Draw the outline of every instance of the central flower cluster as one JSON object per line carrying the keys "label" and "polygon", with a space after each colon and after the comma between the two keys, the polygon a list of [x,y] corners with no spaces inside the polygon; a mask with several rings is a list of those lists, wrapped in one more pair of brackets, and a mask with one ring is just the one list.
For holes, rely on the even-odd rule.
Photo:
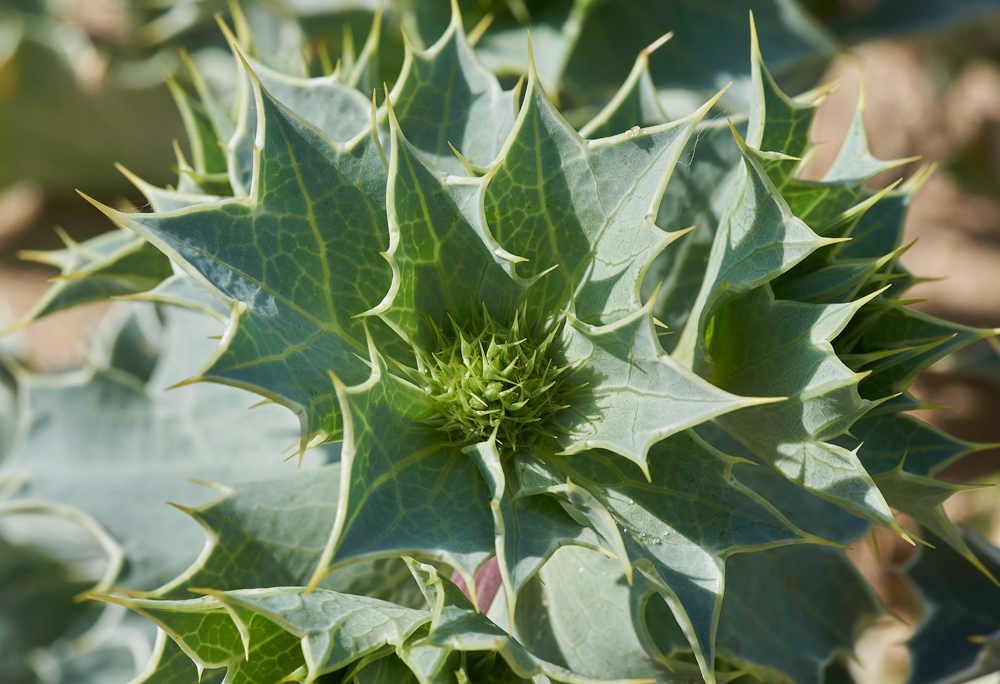
{"label": "central flower cluster", "polygon": [[471,443],[486,441],[496,432],[498,445],[507,451],[530,445],[542,436],[554,434],[551,418],[564,407],[573,389],[566,384],[569,366],[556,363],[552,356],[559,330],[558,325],[535,336],[525,320],[524,311],[517,312],[510,327],[499,324],[485,310],[476,327],[478,333],[471,335],[453,322],[451,335],[438,330],[438,351],[430,354],[419,352],[421,368],[418,372],[424,388],[438,411],[426,421],[441,430],[452,434],[456,442]]}

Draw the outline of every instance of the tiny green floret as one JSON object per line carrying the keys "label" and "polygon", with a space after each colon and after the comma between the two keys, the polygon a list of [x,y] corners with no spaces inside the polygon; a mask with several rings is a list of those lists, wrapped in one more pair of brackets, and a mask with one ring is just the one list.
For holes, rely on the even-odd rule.
{"label": "tiny green floret", "polygon": [[567,384],[570,366],[555,360],[561,326],[549,326],[541,330],[527,323],[524,310],[516,312],[509,327],[499,323],[485,311],[477,319],[473,334],[452,322],[449,333],[436,328],[438,350],[432,353],[418,351],[420,383],[437,410],[426,422],[449,434],[456,443],[474,443],[488,440],[496,432],[497,446],[508,452],[533,444],[542,436],[553,434],[552,417],[567,406],[567,401],[575,389]]}

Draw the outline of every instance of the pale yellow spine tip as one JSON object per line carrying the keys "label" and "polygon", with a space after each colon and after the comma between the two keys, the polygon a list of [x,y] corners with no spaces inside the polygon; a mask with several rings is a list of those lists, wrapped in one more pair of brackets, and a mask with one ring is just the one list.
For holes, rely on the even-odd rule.
{"label": "pale yellow spine tip", "polygon": [[663,35],[644,49],[641,53],[642,55],[647,56],[651,54],[671,39],[673,38],[674,34],[672,31]]}

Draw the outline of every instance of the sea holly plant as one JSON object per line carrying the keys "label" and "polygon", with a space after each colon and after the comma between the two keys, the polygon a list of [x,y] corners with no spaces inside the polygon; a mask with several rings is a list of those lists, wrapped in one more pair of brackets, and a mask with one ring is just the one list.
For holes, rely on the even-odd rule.
{"label": "sea holly plant", "polygon": [[[243,682],[724,682],[761,674],[774,681],[820,682],[831,660],[880,609],[842,552],[877,524],[906,537],[891,508],[909,514],[983,573],[988,571],[940,507],[958,487],[932,478],[948,463],[983,446],[957,441],[905,413],[922,405],[905,392],[918,373],[947,354],[991,334],[913,313],[899,296],[917,280],[900,266],[903,219],[925,171],[901,186],[873,192],[866,181],[903,162],[880,162],[868,152],[861,110],[834,167],[821,182],[799,178],[813,117],[828,88],[788,98],[765,68],[752,21],[750,116],[714,117],[721,92],[688,115],[669,122],[655,95],[647,48],[618,94],[579,134],[551,102],[528,51],[526,79],[508,91],[480,62],[455,5],[447,31],[425,52],[411,48],[393,89],[371,94],[370,61],[314,78],[266,64],[245,29],[225,30],[242,74],[233,118],[195,76],[197,99],[175,86],[194,152],[175,189],[159,189],[135,179],[154,211],[128,214],[97,204],[137,245],[172,261],[127,298],[193,309],[226,325],[200,370],[171,391],[182,397],[228,385],[255,393],[297,415],[300,431],[291,455],[322,462],[265,479],[220,482],[221,499],[184,508],[209,534],[205,551],[172,577],[141,578],[131,568],[156,566],[135,520],[124,526],[107,511],[115,495],[75,503],[133,555],[114,592],[95,592],[148,618],[161,629],[152,661],[136,682],[195,681],[202,675]],[[260,428],[248,417],[238,434],[251,440]],[[379,34],[374,29],[361,55],[374,56]],[[30,443],[9,462],[31,464]],[[9,509],[18,507],[29,489],[15,487]],[[179,316],[170,329],[195,328]],[[150,490],[136,477],[136,497]]]}

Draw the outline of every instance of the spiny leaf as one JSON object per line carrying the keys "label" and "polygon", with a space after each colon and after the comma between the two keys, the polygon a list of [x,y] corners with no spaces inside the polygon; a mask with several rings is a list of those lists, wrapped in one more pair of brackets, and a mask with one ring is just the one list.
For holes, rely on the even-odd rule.
{"label": "spiny leaf", "polygon": [[946,467],[967,455],[995,446],[991,444],[976,444],[959,439],[907,413],[889,412],[861,418],[851,429],[850,449],[862,444],[859,454],[869,472],[876,474],[890,470],[898,464],[901,453],[906,455],[906,471],[917,475],[934,476]]}
{"label": "spiny leaf", "polygon": [[749,147],[785,156],[781,158],[764,161],[762,166],[780,193],[787,183],[794,178],[802,159],[813,145],[809,133],[819,106],[831,89],[821,88],[793,99],[787,96],[778,86],[764,62],[760,48],[752,9],[750,15],[750,28],[751,44],[750,55],[752,96],[750,102],[748,127],[746,140]]}
{"label": "spiny leaf", "polygon": [[[727,591],[719,621],[718,647],[720,654],[764,676],[765,681],[793,681],[799,684],[820,684],[826,664],[837,651],[853,649],[856,634],[878,616],[881,610],[878,600],[842,550],[809,546],[797,546],[735,556],[729,561]],[[651,637],[661,654],[670,654],[678,640],[670,638],[676,627],[662,602],[649,601],[645,619]]]}
{"label": "spiny leaf", "polygon": [[276,100],[300,117],[328,135],[332,139],[343,142],[354,140],[370,123],[372,105],[371,100],[354,88],[344,84],[335,76],[312,78],[294,78],[249,60],[251,68],[267,92]]}
{"label": "spiny leaf", "polygon": [[345,420],[340,491],[336,521],[310,586],[319,582],[330,567],[354,561],[382,556],[414,555],[441,560],[457,568],[474,592],[474,573],[493,552],[493,522],[490,512],[489,493],[473,462],[446,441],[443,433],[421,422],[431,410],[429,398],[416,387],[389,374],[382,356],[371,348],[372,376],[364,383],[347,388],[335,377],[334,382]]}
{"label": "spiny leaf", "polygon": [[840,261],[813,271],[796,279],[780,279],[773,287],[774,294],[779,299],[823,304],[849,301],[857,296],[883,267],[896,256],[894,252],[880,258]]}
{"label": "spiny leaf", "polygon": [[[880,613],[877,601],[841,550],[808,546],[797,546],[735,556],[728,561],[730,573],[719,622],[719,652],[730,667],[715,671],[719,683],[738,678],[749,670],[768,681],[791,681],[818,684],[827,661],[836,651],[852,648],[855,633]],[[516,634],[532,648],[550,659],[565,661],[570,668],[594,677],[649,676],[665,682],[702,681],[698,673],[684,656],[688,646],[669,609],[640,578],[631,589],[626,584],[616,561],[586,550],[569,548],[559,551],[540,573],[544,582],[529,585],[538,613],[530,617],[522,607]]]}
{"label": "spiny leaf", "polygon": [[469,330],[485,309],[491,316],[502,321],[510,320],[523,291],[522,282],[513,276],[511,265],[515,258],[502,250],[491,237],[483,213],[487,178],[467,178],[451,176],[431,167],[405,138],[390,111],[392,146],[386,202],[389,220],[390,242],[388,257],[393,267],[393,282],[390,290],[378,312],[386,322],[404,338],[428,352],[436,351],[436,329],[447,329],[456,324],[460,330]]}
{"label": "spiny leaf", "polygon": [[674,234],[693,226],[691,231],[679,236],[671,247],[660,252],[647,272],[642,288],[642,300],[646,301],[657,291],[654,315],[671,333],[660,338],[665,349],[671,354],[680,340],[679,332],[683,329],[698,295],[717,228],[724,212],[727,199],[734,185],[740,178],[740,152],[725,121],[707,121],[700,125],[683,156],[683,163],[677,165],[664,194],[656,223]]}
{"label": "spiny leaf", "polygon": [[713,104],[715,98],[687,118],[640,132],[589,142],[580,137],[559,114],[544,93],[532,67],[522,110],[501,154],[501,161],[487,187],[486,215],[501,246],[527,261],[516,270],[528,280],[541,275],[529,298],[531,311],[544,313],[569,307],[580,320],[589,323],[611,323],[639,307],[639,284],[651,260],[668,242],[667,236],[645,219],[655,216],[669,176],[695,126]]}
{"label": "spiny leaf", "polygon": [[431,617],[428,613],[401,607],[375,599],[347,595],[319,589],[307,594],[300,588],[278,588],[256,592],[217,592],[212,595],[220,602],[235,609],[245,609],[270,620],[301,640],[308,673],[307,680],[311,680],[323,673],[337,670],[386,646],[402,647],[404,641],[422,625],[430,621]]}
{"label": "spiny leaf", "polygon": [[[651,69],[654,83],[661,89],[681,89],[696,93],[714,92],[720,85],[720,74],[738,83],[730,98],[742,111],[748,108],[750,97],[750,69],[745,59],[748,45],[746,33],[747,2],[725,0],[710,8],[698,3],[662,3],[651,0],[628,0],[610,5],[584,0],[531,7],[531,38],[541,70],[542,83],[550,93],[562,92],[575,103],[606,102],[628,75],[635,48],[651,43],[670,30],[677,35],[658,55]],[[835,40],[798,7],[767,1],[751,3],[763,29],[781,80],[800,90],[812,86],[837,48]],[[527,69],[525,28],[512,18],[496,21],[477,46],[478,50],[491,69],[502,75],[521,74]]]}
{"label": "spiny leaf", "polygon": [[503,91],[495,76],[484,67],[467,41],[457,3],[452,3],[451,21],[441,38],[426,51],[416,51],[407,43],[406,59],[396,84],[389,96],[399,124],[410,143],[438,168],[449,173],[464,173],[463,163],[449,150],[449,142],[473,165],[486,166],[493,162],[514,124],[518,102],[518,89]]}
{"label": "spiny leaf", "polygon": [[[529,50],[533,49],[538,58],[540,80],[544,88],[555,95],[561,91],[563,74],[580,34],[583,25],[596,3],[591,0],[574,0],[533,9],[531,15],[531,37],[519,21],[511,21],[488,32],[477,44],[477,52],[490,70],[499,75],[521,75],[531,68],[531,59],[528,55]],[[652,42],[653,36],[648,41],[636,43],[636,46]],[[660,33],[667,31],[667,26]]]}
{"label": "spiny leaf", "polygon": [[536,574],[559,548],[566,546],[579,546],[609,553],[604,547],[606,543],[593,529],[581,525],[568,515],[552,497],[534,497],[514,499],[504,511],[505,531],[504,538],[505,550],[502,560],[506,565],[509,578],[508,596],[516,597],[524,587]]}
{"label": "spiny leaf", "polygon": [[589,326],[570,316],[566,331],[565,353],[567,361],[578,366],[571,381],[585,383],[586,390],[569,400],[569,407],[556,417],[562,432],[556,436],[565,452],[572,454],[595,448],[607,449],[627,458],[646,471],[646,454],[655,442],[722,414],[760,403],[758,399],[736,396],[720,390],[699,378],[662,352],[656,337],[650,303],[640,310],[614,324],[601,327]]}
{"label": "spiny leaf", "polygon": [[656,443],[650,453],[648,480],[638,469],[590,451],[553,461],[556,471],[593,494],[610,512],[618,526],[622,528],[629,560],[666,599],[691,645],[706,678],[712,670],[715,651],[715,631],[725,583],[725,560],[733,554],[811,540],[768,504],[736,481],[730,470],[739,461],[716,451],[690,431]]}
{"label": "spiny leaf", "polygon": [[20,258],[57,267],[62,271],[43,296],[13,329],[21,328],[49,315],[87,304],[104,301],[114,297],[128,295],[149,290],[171,275],[172,271],[169,261],[161,252],[141,238],[128,231],[111,231],[78,244],[60,230],[60,236],[66,245],[65,249],[46,252],[29,251],[20,253]]}
{"label": "spiny leaf", "polygon": [[379,59],[381,40],[381,28],[383,17],[382,9],[380,5],[374,13],[370,30],[360,53],[356,55],[353,52],[353,36],[351,32],[350,24],[345,24],[344,51],[341,77],[344,82],[354,87],[362,93],[366,95],[379,87],[380,64]]}
{"label": "spiny leaf", "polygon": [[[498,653],[518,677],[527,678],[542,674],[568,684],[584,684],[592,681],[535,657],[482,614],[475,612],[471,603],[454,584],[441,578],[433,568],[407,561],[433,609],[429,612],[406,609],[386,602],[322,590],[310,591],[297,587],[210,593],[209,597],[185,601],[159,601],[130,598],[105,598],[141,613],[161,626],[200,667],[227,667],[227,680],[248,681],[251,674],[266,682],[296,674],[294,679],[309,682],[326,673],[339,671],[355,662],[362,665],[387,655],[386,647],[393,648],[421,681],[443,681],[427,674],[440,673],[453,682],[457,671],[489,664],[489,653]],[[615,680],[607,684],[640,684],[633,680]],[[455,652],[463,652],[458,659],[447,655]]]}
{"label": "spiny leaf", "polygon": [[[904,249],[898,246],[886,254],[872,259],[871,272],[866,279],[846,280],[845,269],[849,275],[854,260],[841,260],[838,249],[851,239],[853,232],[866,213],[892,190],[892,186],[878,193],[869,193],[859,202],[838,213],[832,213],[824,210],[812,212],[814,219],[824,218],[816,227],[817,233],[828,240],[827,246],[816,251],[771,281],[772,289],[783,290],[789,288],[802,291],[802,301],[823,300],[842,303],[850,300],[855,293],[882,295],[884,280],[895,264],[895,260]],[[834,198],[833,203],[837,203],[852,196],[848,193]],[[818,192],[816,201],[823,204],[823,192]]]}
{"label": "spiny leaf", "polygon": [[[691,159],[677,169],[678,176],[668,184],[657,222],[672,231],[694,225],[694,230],[682,237],[675,249],[664,250],[651,267],[646,286],[649,291],[659,281],[663,282],[654,314],[671,329],[680,332],[687,325],[705,279],[705,268],[718,227],[726,217],[734,191],[743,180],[742,150],[734,143],[728,126],[712,122],[700,128],[690,150]],[[763,62],[754,25],[751,20],[751,93],[749,121],[740,117],[735,123],[739,131],[745,128],[749,146],[781,154],[761,157],[761,165],[770,180],[788,203],[792,214],[815,228],[817,224],[810,220],[810,214],[817,206],[828,212],[832,201],[826,196],[836,189],[808,186],[807,200],[796,202],[803,194],[802,182],[793,176],[801,164],[796,158],[804,156],[811,148],[809,129],[818,107],[828,90],[823,89],[792,99],[780,90]],[[672,352],[681,342],[681,335],[674,334],[663,339],[664,346]],[[850,202],[835,211],[834,216],[856,204]]]}
{"label": "spiny leaf", "polygon": [[186,49],[182,48],[180,52],[180,56],[189,75],[198,97],[201,107],[211,123],[214,135],[221,146],[226,145],[234,133],[234,122],[230,112],[224,107],[204,76],[191,58]]}
{"label": "spiny leaf", "polygon": [[490,489],[491,497],[490,505],[494,521],[497,560],[509,609],[508,622],[513,625],[516,598],[525,585],[538,571],[557,549],[567,545],[577,545],[598,550],[602,550],[602,541],[593,529],[582,526],[560,508],[552,497],[530,496],[511,499],[503,464],[494,439],[487,442],[467,447],[463,450],[476,464]]}
{"label": "spiny leaf", "polygon": [[822,179],[826,182],[837,182],[860,185],[882,172],[895,168],[916,160],[916,157],[886,161],[875,158],[870,152],[865,128],[865,80],[862,72],[858,103],[845,141],[841,147],[835,160]]}
{"label": "spiny leaf", "polygon": [[238,35],[241,48],[255,59],[275,70],[297,76],[306,76],[309,71],[306,51],[302,48],[305,44],[305,36],[302,28],[290,15],[278,16],[255,3],[248,3],[245,9],[237,2],[226,2]]}
{"label": "spiny leaf", "polygon": [[[346,73],[333,73],[323,77],[311,78],[301,72],[293,74],[265,65],[249,57],[248,62],[264,87],[279,101],[303,119],[340,142],[352,140],[365,129],[369,122],[372,105],[367,97],[378,83],[371,82],[372,70],[376,70],[377,52],[380,37],[381,11],[376,11],[370,31],[360,57],[355,60]],[[233,187],[238,195],[247,195],[252,178],[253,160],[253,139],[256,128],[256,117],[251,84],[238,76],[237,99],[238,120],[235,129],[225,138],[229,171]],[[243,58],[237,45],[248,47],[247,42],[236,38],[225,24],[219,20],[220,27],[234,51],[235,64],[238,74],[243,71]]]}
{"label": "spiny leaf", "polygon": [[147,200],[149,208],[152,212],[165,212],[172,211],[203,203],[218,201],[219,197],[202,193],[184,192],[168,188],[159,188],[143,180],[119,164],[118,169],[140,190]]}
{"label": "spiny leaf", "polygon": [[123,605],[151,620],[167,633],[200,670],[226,668],[226,682],[249,684],[260,681],[276,681],[290,675],[304,665],[302,644],[299,639],[274,622],[245,609],[229,609],[214,596],[184,601],[157,601],[145,599],[103,597],[103,600]]}
{"label": "spiny leaf", "polygon": [[225,173],[227,169],[225,154],[212,119],[200,104],[193,100],[172,77],[167,76],[166,81],[179,111],[186,130],[194,164],[194,171],[200,175]]}
{"label": "spiny leaf", "polygon": [[[335,521],[340,484],[340,465],[331,465],[263,479],[240,482],[226,488],[222,497],[198,508],[184,510],[205,530],[209,546],[186,571],[168,583],[143,595],[148,598],[181,599],[189,597],[191,587],[220,590],[233,586],[263,588],[306,585],[316,569]],[[415,607],[423,606],[423,598],[409,580],[408,570],[399,558],[354,563],[330,573],[319,583],[320,588],[390,601],[400,606]]]}
{"label": "spiny leaf", "polygon": [[735,186],[728,199],[725,212],[715,237],[701,289],[673,356],[702,376],[711,375],[711,360],[706,347],[705,336],[709,321],[726,298],[758,287],[785,272],[819,248],[834,241],[817,236],[804,222],[791,214],[788,206],[762,168],[759,153],[748,147],[733,129],[744,159],[745,175]]}
{"label": "spiny leaf", "polygon": [[200,678],[197,666],[179,645],[162,630],[158,630],[156,639],[150,659],[146,666],[129,684],[189,684],[196,682],[207,684],[221,684],[226,673],[221,670],[204,672]]}
{"label": "spiny leaf", "polygon": [[723,0],[711,6],[696,2],[664,3],[653,0],[624,0],[611,5],[584,3],[593,7],[581,31],[566,72],[567,92],[593,92],[598,86],[610,83],[612,89],[627,76],[631,55],[617,46],[645,46],[667,31],[675,31],[675,38],[662,48],[651,68],[654,83],[661,89],[685,89],[699,93],[711,93],[724,82],[735,81],[734,90],[726,96],[738,109],[746,111],[752,99],[750,66],[746,60],[749,45],[746,28],[748,9],[753,10],[770,48],[769,53],[781,80],[788,82],[798,91],[812,86],[837,48],[835,40],[805,14],[801,6],[768,1],[748,3],[740,0]]}
{"label": "spiny leaf", "polygon": [[640,52],[628,77],[608,104],[589,122],[579,131],[583,138],[593,139],[613,136],[630,130],[634,127],[654,126],[667,123],[668,119],[660,104],[649,70],[649,55],[671,38],[673,34],[669,32]]}
{"label": "spiny leaf", "polygon": [[[278,103],[255,83],[256,109],[263,113],[258,122],[252,194],[248,197],[200,205],[164,214],[122,214],[105,209],[115,220],[134,229],[162,249],[211,291],[239,302],[221,345],[197,378],[248,388],[284,405],[300,415],[303,443],[336,439],[340,431],[340,417],[325,373],[332,368],[348,382],[362,382],[368,369],[354,354],[365,352],[363,323],[355,316],[377,306],[389,288],[392,269],[379,254],[389,248],[384,209],[386,176],[377,139],[372,130],[344,145],[331,140]],[[374,320],[373,330],[391,335]]]}
{"label": "spiny leaf", "polygon": [[[364,130],[369,121],[372,104],[350,84],[345,84],[339,74],[309,79],[305,70],[288,71],[258,61],[259,54],[251,50],[247,58],[242,54],[254,41],[248,34],[243,40],[233,35],[227,25],[217,18],[220,27],[232,49],[237,73],[237,90],[236,97],[237,119],[235,128],[226,145],[228,174],[235,196],[246,196],[251,192],[254,173],[254,150],[259,139],[258,124],[258,109],[255,103],[254,80],[258,80],[274,97],[304,120],[341,142],[352,140]],[[246,64],[250,64],[254,74],[249,79],[241,77]],[[238,34],[240,31],[239,14],[234,14]]]}
{"label": "spiny leaf", "polygon": [[853,349],[853,353],[869,353],[879,351],[909,349],[873,362],[866,367],[872,374],[860,384],[860,390],[864,397],[883,397],[906,390],[919,373],[931,366],[936,361],[978,340],[988,338],[998,333],[994,329],[977,329],[945,321],[905,308],[894,308],[884,312],[861,337],[858,346]]}
{"label": "spiny leaf", "polygon": [[743,394],[784,395],[787,400],[718,417],[717,423],[759,457],[797,484],[867,520],[900,531],[885,501],[854,453],[826,441],[842,434],[873,405],[859,396],[857,383],[864,377],[849,370],[835,355],[831,342],[863,304],[864,300],[843,304],[817,305],[775,300],[768,285],[758,289],[727,300],[715,318],[709,349],[716,364],[712,382],[729,391]]}
{"label": "spiny leaf", "polygon": [[603,502],[587,489],[573,483],[559,470],[553,467],[548,461],[522,454],[515,458],[514,467],[520,484],[519,493],[525,496],[541,494],[554,495],[572,516],[576,520],[584,521],[597,533],[604,547],[602,551],[612,557],[616,557],[627,578],[631,581],[633,575],[632,566],[623,536],[626,530],[619,531],[616,520]]}
{"label": "spiny leaf", "polygon": [[948,517],[943,508],[943,503],[955,493],[979,488],[975,485],[957,485],[928,477],[912,474],[904,470],[905,456],[894,469],[876,476],[876,481],[886,500],[894,509],[909,516],[943,540],[996,583],[996,579],[983,564],[967,545],[960,530]]}
{"label": "spiny leaf", "polygon": [[[821,233],[830,227],[831,220],[847,211],[871,195],[863,186],[847,185],[840,183],[827,183],[790,178],[784,184],[781,193],[793,214],[802,220],[814,230]],[[869,221],[883,210],[886,204],[891,204],[892,200],[885,198],[869,210],[859,221]],[[898,245],[894,245],[885,251],[875,250],[871,253],[845,258],[879,258]],[[854,249],[854,239],[839,246],[841,252],[849,245]],[[857,236],[857,226],[851,237]]]}
{"label": "spiny leaf", "polygon": [[842,508],[808,491],[787,478],[777,469],[770,467],[713,422],[697,427],[697,433],[715,448],[730,456],[746,460],[734,466],[733,472],[737,480],[771,504],[795,525],[806,532],[832,543],[850,546],[871,530],[871,523],[853,515]]}

